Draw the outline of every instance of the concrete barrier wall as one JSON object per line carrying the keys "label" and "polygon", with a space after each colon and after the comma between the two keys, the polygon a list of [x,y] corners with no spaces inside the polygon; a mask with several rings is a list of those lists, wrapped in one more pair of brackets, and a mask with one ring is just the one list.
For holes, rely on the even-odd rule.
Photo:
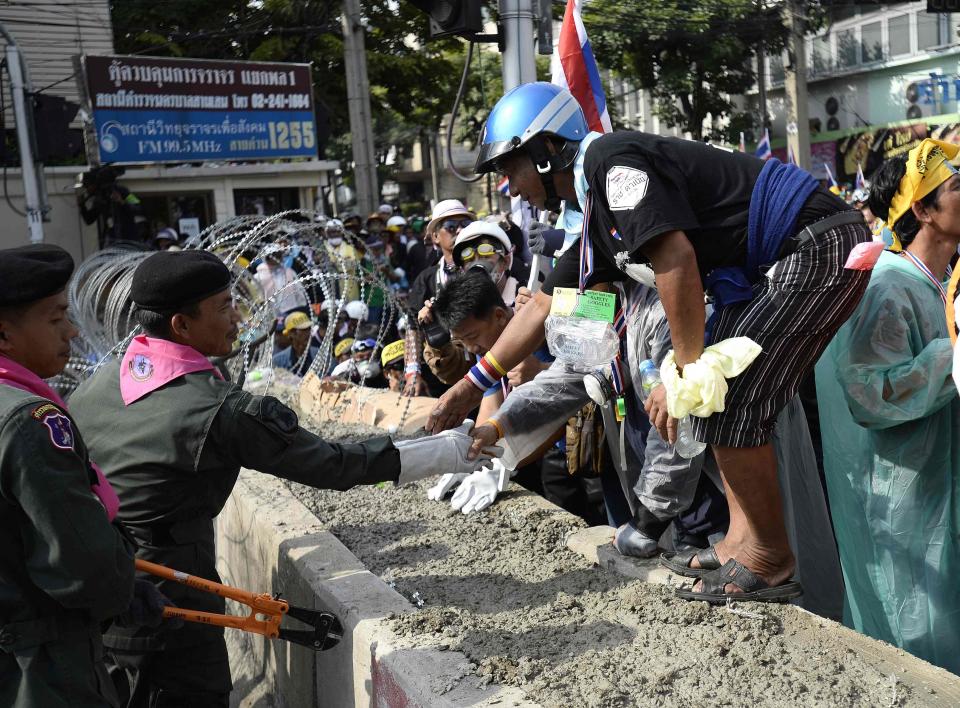
{"label": "concrete barrier wall", "polygon": [[[257,592],[281,593],[292,605],[334,612],[344,625],[344,639],[334,648],[320,654],[303,647],[227,629],[235,685],[233,705],[258,708],[372,706],[382,708],[476,706],[535,707],[518,688],[481,686],[463,653],[410,646],[390,631],[388,617],[414,611],[413,605],[370,572],[333,535],[323,530],[314,516],[278,479],[245,470],[217,522],[218,566],[225,583]],[[806,627],[799,641],[816,645],[818,636],[829,634],[844,641],[854,653],[870,656],[877,667],[913,690],[913,706],[960,706],[960,678],[888,645],[794,607]],[[568,546],[606,570],[653,582],[671,582],[670,576],[655,562],[624,558],[610,549],[611,528],[598,527],[577,532],[568,539]],[[244,606],[233,606],[227,611],[246,614]],[[538,503],[562,514],[547,501],[536,498]],[[287,618],[283,624],[294,629],[298,623]]]}
{"label": "concrete barrier wall", "polygon": [[[333,535],[321,529],[315,517],[278,480],[262,474],[244,471],[231,497],[217,521],[218,567],[224,583],[257,592],[280,593],[291,605],[334,612],[344,625],[344,638],[336,647],[321,653],[281,641],[227,629],[235,686],[232,702],[237,706],[326,707],[375,706],[379,708],[403,708],[419,706],[535,706],[517,688],[481,687],[462,653],[403,646],[384,621],[390,616],[415,610],[411,604],[370,572]],[[246,614],[246,607],[231,604],[227,611]],[[295,629],[297,622],[285,618],[284,625]]]}

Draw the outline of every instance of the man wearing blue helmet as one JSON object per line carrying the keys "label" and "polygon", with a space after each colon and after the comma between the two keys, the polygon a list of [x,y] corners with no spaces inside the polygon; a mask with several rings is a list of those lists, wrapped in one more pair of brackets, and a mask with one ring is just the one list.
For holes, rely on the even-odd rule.
{"label": "man wearing blue helmet", "polygon": [[[556,208],[561,200],[584,215],[581,248],[569,248],[534,299],[512,321],[488,355],[484,366],[494,371],[510,368],[542,342],[554,287],[583,288],[599,283],[635,280],[648,282],[651,270],[670,325],[676,368],[673,386],[685,387],[684,368],[690,365],[689,378],[711,368],[708,358],[701,359],[706,344],[745,336],[760,346],[760,353],[743,372],[724,383],[724,375],[715,373],[717,386],[730,385],[724,402],[707,417],[693,417],[695,438],[711,444],[724,479],[731,521],[726,538],[708,551],[672,559],[671,566],[701,582],[677,593],[683,598],[722,602],[729,597],[782,602],[799,594],[799,584],[789,581],[796,565],[786,537],[775,456],[770,441],[777,414],[792,397],[832,337],[860,301],[877,255],[861,215],[822,188],[808,173],[774,159],[766,161],[692,141],[628,131],[604,135],[591,134],[572,94],[547,83],[524,84],[503,96],[488,116],[476,172],[498,171],[508,176],[511,192],[542,208]],[[453,427],[480,398],[476,376],[458,383],[441,398],[427,425],[435,429]],[[649,396],[646,410],[662,435],[674,442],[677,422],[668,414],[663,386]],[[709,294],[713,313],[706,321],[705,293]]]}

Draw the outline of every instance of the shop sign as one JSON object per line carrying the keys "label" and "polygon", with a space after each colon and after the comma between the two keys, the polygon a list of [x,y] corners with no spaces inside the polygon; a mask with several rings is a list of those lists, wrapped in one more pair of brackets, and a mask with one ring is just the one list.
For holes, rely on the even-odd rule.
{"label": "shop sign", "polygon": [[86,133],[88,157],[94,164],[118,163],[137,164],[176,162],[255,160],[317,156],[317,140],[310,65],[305,64],[244,62],[128,56],[86,56],[79,57],[78,79],[90,119]]}

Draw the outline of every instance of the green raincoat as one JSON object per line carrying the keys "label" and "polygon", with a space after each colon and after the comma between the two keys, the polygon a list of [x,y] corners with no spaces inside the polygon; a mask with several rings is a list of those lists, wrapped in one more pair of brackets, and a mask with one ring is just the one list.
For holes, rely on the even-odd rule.
{"label": "green raincoat", "polygon": [[886,251],[879,259],[860,307],[838,333],[816,366],[816,375],[828,493],[846,588],[844,623],[868,635],[889,642],[944,668],[960,673],[960,593],[956,586],[960,564],[960,399],[951,377],[952,353],[940,292],[911,261]]}

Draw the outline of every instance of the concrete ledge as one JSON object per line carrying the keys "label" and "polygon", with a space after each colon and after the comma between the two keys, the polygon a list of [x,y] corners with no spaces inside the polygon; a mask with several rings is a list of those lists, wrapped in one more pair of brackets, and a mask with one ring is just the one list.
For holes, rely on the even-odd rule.
{"label": "concrete ledge", "polygon": [[[804,627],[804,633],[809,642],[816,643],[817,635],[825,632],[845,643],[852,651],[862,656],[868,656],[878,668],[912,690],[914,704],[934,707],[947,706],[960,706],[960,677],[933,665],[885,642],[870,638],[834,621],[814,614],[794,605],[784,606],[785,612],[796,612]],[[608,571],[654,583],[673,585],[689,581],[660,566],[658,559],[638,559],[622,556],[614,549],[610,540],[615,530],[608,526],[597,526],[571,534],[567,541],[568,548]]]}
{"label": "concrete ledge", "polygon": [[[313,514],[296,499],[278,479],[244,470],[233,493],[217,520],[218,568],[225,583],[260,592],[281,593],[292,605],[334,612],[344,625],[344,638],[335,648],[319,653],[285,642],[227,630],[235,686],[232,703],[236,706],[305,706],[401,708],[412,706],[509,706],[535,708],[519,689],[482,685],[463,653],[403,645],[385,623],[390,616],[416,610],[409,602],[364,568],[357,558],[331,534],[322,530]],[[245,612],[243,607],[230,607],[231,612]]]}

